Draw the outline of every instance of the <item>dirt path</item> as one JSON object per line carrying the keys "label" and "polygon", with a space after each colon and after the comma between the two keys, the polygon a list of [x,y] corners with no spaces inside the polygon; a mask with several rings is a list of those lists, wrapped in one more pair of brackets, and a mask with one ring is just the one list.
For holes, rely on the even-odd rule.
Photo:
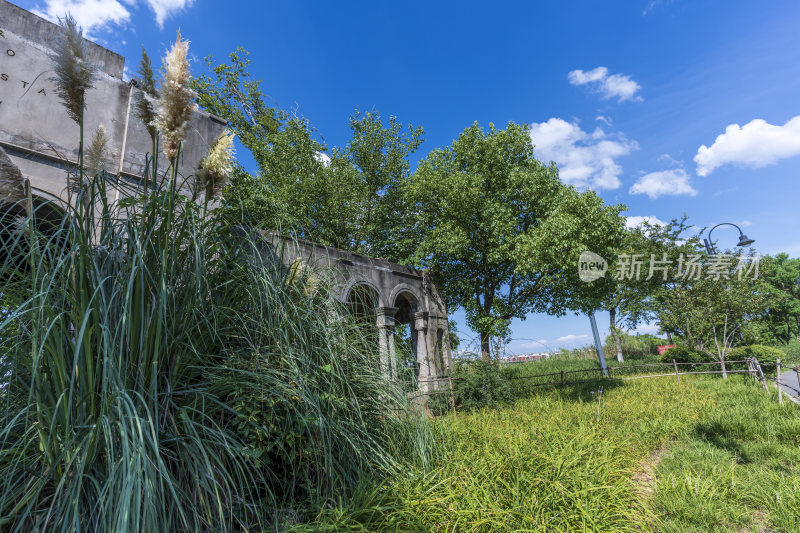
{"label": "dirt path", "polygon": [[640,497],[645,500],[650,498],[655,491],[655,471],[664,456],[668,451],[670,443],[657,448],[645,461],[640,463],[633,477],[637,487],[637,491]]}

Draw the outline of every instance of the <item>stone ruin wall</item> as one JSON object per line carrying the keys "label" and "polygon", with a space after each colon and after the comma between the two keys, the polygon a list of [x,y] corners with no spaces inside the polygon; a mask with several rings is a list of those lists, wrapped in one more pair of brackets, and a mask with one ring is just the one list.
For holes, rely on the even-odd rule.
{"label": "stone ruin wall", "polygon": [[[66,200],[66,170],[68,165],[75,166],[78,156],[79,127],[69,117],[61,101],[54,92],[52,54],[62,30],[59,26],[4,0],[0,0],[0,146],[30,182],[34,193],[48,199],[56,198]],[[146,155],[152,152],[152,143],[145,124],[134,115],[135,99],[140,91],[134,85],[123,80],[125,58],[90,41],[84,40],[88,56],[97,69],[94,87],[86,94],[85,141],[87,145],[100,124],[105,128],[108,141],[108,172],[137,183],[143,173]],[[223,120],[202,111],[196,111],[188,127],[181,171],[184,175],[192,174],[212,143],[226,126]],[[166,169],[168,164],[162,153],[158,167]]]}

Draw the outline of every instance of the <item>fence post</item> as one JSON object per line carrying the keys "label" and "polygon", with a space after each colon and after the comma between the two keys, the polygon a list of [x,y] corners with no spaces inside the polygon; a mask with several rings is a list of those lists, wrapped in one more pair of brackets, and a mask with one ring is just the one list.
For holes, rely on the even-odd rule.
{"label": "fence post", "polygon": [[454,398],[454,392],[452,379],[451,375],[448,375],[449,386],[450,390],[450,396],[453,413],[456,414],[456,408]]}
{"label": "fence post", "polygon": [[677,364],[675,359],[672,359],[675,372],[676,378],[679,382],[680,379]]}
{"label": "fence post", "polygon": [[769,392],[763,370],[760,363],[757,359],[754,358],[754,366],[757,366],[758,373],[759,375],[759,379],[761,382],[762,386],[766,392]]}
{"label": "fence post", "polygon": [[783,401],[782,396],[782,389],[780,385],[781,369],[781,360],[777,358],[776,365],[776,385],[778,389],[778,394],[779,402],[782,406]]}
{"label": "fence post", "polygon": [[561,370],[561,386],[565,385],[564,384],[564,372],[565,371]]}

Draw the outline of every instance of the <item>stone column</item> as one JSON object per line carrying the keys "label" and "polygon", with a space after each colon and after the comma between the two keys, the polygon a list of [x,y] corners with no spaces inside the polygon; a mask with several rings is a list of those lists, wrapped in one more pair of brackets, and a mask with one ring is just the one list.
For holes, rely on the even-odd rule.
{"label": "stone column", "polygon": [[417,361],[419,370],[418,375],[419,388],[424,391],[428,391],[433,389],[435,384],[429,380],[433,378],[431,370],[431,356],[429,348],[428,335],[428,312],[418,312],[414,314],[414,326],[416,333],[417,344],[416,351]]}
{"label": "stone column", "polygon": [[394,307],[376,307],[379,344],[379,350],[381,369],[387,379],[394,379],[397,375],[396,367],[395,344],[394,334],[395,328],[395,314],[398,309]]}
{"label": "stone column", "polygon": [[437,377],[443,378],[449,375],[452,370],[452,356],[449,339],[449,328],[446,316],[439,316],[431,314],[428,318],[428,328],[431,333],[432,350],[431,357],[432,372],[436,373]]}

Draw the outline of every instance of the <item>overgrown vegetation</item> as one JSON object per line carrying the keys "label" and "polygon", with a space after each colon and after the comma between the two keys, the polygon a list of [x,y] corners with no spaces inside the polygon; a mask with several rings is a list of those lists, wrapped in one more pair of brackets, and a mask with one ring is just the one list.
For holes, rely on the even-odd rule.
{"label": "overgrown vegetation", "polygon": [[585,385],[546,390],[507,406],[444,416],[437,423],[448,428],[441,466],[431,470],[420,470],[380,486],[364,487],[357,501],[341,505],[318,517],[314,527],[322,530],[379,531],[682,531],[798,531],[797,515],[800,460],[795,444],[800,431],[800,410],[793,405],[779,406],[774,396],[740,375],[725,381],[716,377],[657,378],[631,381],[620,385]]}
{"label": "overgrown vegetation", "polygon": [[[435,444],[430,426],[412,410],[399,386],[382,378],[376,356],[362,332],[335,306],[323,283],[285,272],[279,264],[259,261],[258,243],[214,210],[207,212],[209,198],[229,168],[230,151],[216,144],[202,165],[201,179],[211,180],[201,206],[181,193],[180,153],[187,105],[186,43],[179,39],[166,58],[166,82],[173,90],[161,92],[157,124],[172,165],[157,175],[154,162],[144,180],[159,185],[124,191],[125,199],[112,206],[114,179],[105,172],[88,176],[83,166],[77,167],[78,194],[55,228],[42,223],[40,209],[34,209],[29,190],[22,206],[27,215],[7,231],[3,244],[3,312],[0,318],[3,372],[0,376],[0,528],[10,531],[211,531],[283,529],[307,518],[309,512],[366,484],[430,462]],[[75,98],[76,121],[83,126],[83,89],[64,98]],[[67,32],[79,32],[74,24],[66,24]]]}
{"label": "overgrown vegetation", "polygon": [[710,400],[712,406],[698,423],[694,424],[687,436],[669,447],[655,471],[655,493],[652,499],[653,507],[659,518],[656,523],[658,531],[679,532],[725,532],[734,530],[792,532],[800,530],[800,521],[796,511],[800,506],[800,449],[797,444],[800,433],[800,409],[794,404],[779,406],[774,393],[766,394],[741,378],[729,384],[707,379],[693,383],[693,387]]}
{"label": "overgrown vegetation", "polygon": [[344,506],[320,518],[315,527],[332,530],[345,525],[353,531],[415,530],[420,531],[724,531],[739,530],[796,531],[800,461],[795,443],[800,431],[800,410],[793,405],[778,406],[774,393],[768,394],[741,375],[727,380],[706,377],[658,378],[631,381],[618,385],[585,385],[546,390],[504,407],[443,416],[438,423],[450,429],[439,468],[419,472],[364,491],[358,504],[367,503],[373,514],[360,514],[356,508]]}
{"label": "overgrown vegetation", "polygon": [[[766,260],[764,281],[739,283],[730,268],[719,278],[633,284],[622,278],[581,285],[573,278],[578,253],[591,248],[609,260],[622,253],[682,255],[697,252],[697,238],[685,238],[685,221],[623,232],[619,207],[560,183],[556,167],[536,161],[528,127],[511,123],[503,130],[468,127],[449,148],[433,151],[413,173],[408,159],[422,143],[422,130],[373,111],[351,115],[352,142],[329,151],[306,119],[270,106],[258,82],[249,78],[247,53],[240,50],[192,83],[181,35],[166,58],[161,88],[145,53],[139,71],[145,97],[136,102],[136,113],[171,164],[165,171],[149,159],[142,189],[122,191],[123,201],[111,205],[118,182],[104,170],[105,134],[96,131],[84,162],[84,92],[91,87],[92,73],[76,23],[69,17],[63,22],[67,37],[56,60],[57,92],[79,129],[79,162],[70,178],[69,203],[55,225],[26,193],[3,215],[0,319],[0,525],[3,530],[277,531],[660,531],[799,530],[800,411],[743,378],[656,378],[625,382],[600,379],[593,349],[568,351],[537,363],[502,366],[490,360],[490,338],[504,340],[511,319],[535,311],[610,309],[609,368],[623,375],[623,358],[635,363],[657,362],[656,346],[678,340],[660,359],[689,363],[755,357],[768,366],[778,358],[800,362],[798,292],[794,282],[800,262],[782,255]],[[354,251],[430,267],[443,284],[450,303],[466,309],[469,323],[481,333],[483,360],[456,365],[453,392],[435,395],[427,405],[437,418],[425,419],[406,396],[416,388],[410,331],[398,327],[397,346],[401,379],[390,383],[381,372],[373,338],[335,302],[323,280],[262,259],[251,228],[291,227],[296,235]],[[183,136],[195,100],[228,121],[259,166],[254,176],[232,161],[233,135],[220,136],[198,169],[180,169]],[[655,319],[670,340],[620,332]]]}

